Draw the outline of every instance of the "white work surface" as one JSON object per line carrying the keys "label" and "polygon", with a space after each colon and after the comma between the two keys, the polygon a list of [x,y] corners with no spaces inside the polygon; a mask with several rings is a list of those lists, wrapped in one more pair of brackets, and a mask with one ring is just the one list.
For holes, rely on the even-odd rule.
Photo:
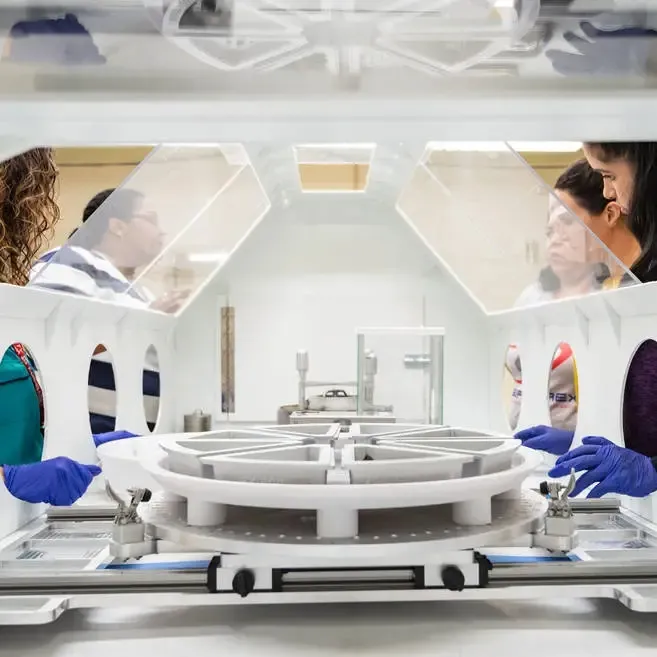
{"label": "white work surface", "polygon": [[566,601],[558,604],[528,603],[439,603],[392,605],[351,605],[290,607],[182,609],[146,611],[135,609],[67,612],[57,623],[44,627],[4,628],[0,631],[0,653],[33,657],[129,657],[151,653],[160,657],[212,656],[217,657],[294,657],[358,655],[425,657],[477,657],[524,654],[539,657],[562,654],[568,657],[654,655],[657,650],[657,619],[654,615],[636,614],[612,601]]}

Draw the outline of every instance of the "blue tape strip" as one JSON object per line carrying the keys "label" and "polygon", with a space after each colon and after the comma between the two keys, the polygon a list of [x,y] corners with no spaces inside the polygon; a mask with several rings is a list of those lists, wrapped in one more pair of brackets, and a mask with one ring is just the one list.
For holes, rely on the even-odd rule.
{"label": "blue tape strip", "polygon": [[209,565],[209,561],[204,560],[200,561],[163,562],[145,562],[123,563],[113,563],[100,565],[98,569],[117,570],[195,570],[206,569]]}
{"label": "blue tape strip", "polygon": [[532,563],[555,562],[565,562],[578,561],[581,559],[575,555],[555,555],[533,556],[494,555],[486,556],[492,564],[521,564]]}
{"label": "blue tape strip", "polygon": [[[165,562],[142,562],[101,564],[97,569],[118,570],[165,570],[169,571],[174,570],[201,570],[206,569],[209,565],[209,560],[197,560],[195,561]],[[561,562],[578,561],[581,559],[575,555],[554,555],[532,556],[492,555],[487,557],[493,565],[498,564],[519,564],[553,562]]]}

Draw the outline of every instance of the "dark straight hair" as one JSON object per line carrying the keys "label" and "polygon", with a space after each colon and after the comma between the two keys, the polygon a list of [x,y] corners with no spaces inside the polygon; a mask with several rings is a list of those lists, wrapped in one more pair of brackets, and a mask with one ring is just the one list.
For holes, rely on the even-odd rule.
{"label": "dark straight hair", "polygon": [[[140,192],[127,188],[120,188],[116,189],[107,189],[98,193],[89,201],[84,209],[82,217],[82,224],[86,224],[91,217],[94,225],[93,230],[84,230],[79,233],[80,226],[72,232],[69,239],[77,233],[79,246],[92,249],[102,240],[109,227],[109,221],[113,218],[128,222],[132,219],[143,196]],[[101,212],[96,212],[102,207]]]}
{"label": "dark straight hair", "polygon": [[[555,189],[568,193],[575,201],[579,205],[592,215],[602,215],[610,201],[604,197],[604,182],[601,174],[594,170],[585,159],[579,159],[560,174],[554,186]],[[559,279],[550,267],[546,267],[539,273],[539,284],[544,291],[555,292],[559,289],[560,283]],[[610,275],[609,268],[603,263],[599,263],[594,267],[593,278],[595,283],[601,286]]]}
{"label": "dark straight hair", "polygon": [[561,173],[553,188],[566,192],[583,208],[592,215],[599,216],[604,212],[610,201],[604,197],[604,182],[601,174],[593,169],[588,163],[586,159],[580,159],[571,165]]}
{"label": "dark straight hair", "polygon": [[595,153],[596,157],[605,163],[621,160],[625,160],[632,167],[634,174],[633,194],[628,213],[627,225],[638,241],[641,247],[641,255],[631,268],[632,273],[642,282],[657,281],[657,142],[611,142],[593,143],[589,142],[585,145]]}

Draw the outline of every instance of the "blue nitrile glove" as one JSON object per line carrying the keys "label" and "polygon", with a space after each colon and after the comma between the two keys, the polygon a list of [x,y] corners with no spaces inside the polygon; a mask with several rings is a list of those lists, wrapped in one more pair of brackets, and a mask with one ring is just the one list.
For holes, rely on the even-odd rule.
{"label": "blue nitrile glove", "polygon": [[560,456],[566,453],[570,448],[574,436],[573,432],[557,429],[543,425],[537,425],[521,431],[515,434],[515,438],[522,441],[523,446],[533,449],[547,452],[554,455]]}
{"label": "blue nitrile glove", "polygon": [[92,436],[96,447],[112,442],[129,438],[138,437],[138,435],[127,431],[113,431],[109,432],[97,434],[93,434]]}
{"label": "blue nitrile glove", "polygon": [[75,15],[70,13],[59,19],[26,20],[14,24],[10,31],[10,47],[8,59],[13,62],[76,65],[102,64],[107,61],[100,53],[91,36]]}
{"label": "blue nitrile glove", "polygon": [[648,59],[652,48],[656,45],[657,31],[640,27],[629,27],[613,30],[599,29],[588,22],[581,22],[580,27],[586,39],[572,32],[563,33],[564,38],[577,52],[575,53],[552,49],[545,52],[556,72],[566,76],[599,74],[603,75],[626,74],[642,74],[646,72]]}
{"label": "blue nitrile glove", "polygon": [[647,457],[631,450],[619,447],[603,437],[585,437],[583,441],[583,445],[560,457],[553,468],[549,471],[548,476],[557,478],[569,475],[573,469],[577,472],[584,471],[577,481],[571,497],[578,495],[592,485],[598,483],[586,497],[599,498],[606,494],[614,493],[637,497],[646,497],[657,490],[657,472],[651,460]]}
{"label": "blue nitrile glove", "polygon": [[93,480],[101,471],[100,467],[93,465],[84,465],[65,457],[59,457],[31,464],[12,466],[4,466],[4,477],[7,490],[16,498],[29,503],[45,503],[55,506],[70,506],[84,494]]}

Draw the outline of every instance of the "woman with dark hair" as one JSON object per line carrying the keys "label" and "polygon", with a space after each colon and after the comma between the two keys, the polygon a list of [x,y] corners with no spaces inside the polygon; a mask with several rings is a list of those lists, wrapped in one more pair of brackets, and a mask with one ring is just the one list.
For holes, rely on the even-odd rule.
{"label": "woman with dark hair", "polygon": [[596,247],[587,231],[583,230],[581,224],[589,228],[624,266],[631,267],[640,254],[640,246],[627,225],[620,203],[604,197],[602,177],[588,165],[587,160],[580,160],[569,167],[559,176],[554,187],[554,198],[550,199],[549,215],[546,233],[548,266],[541,271],[538,282],[525,290],[516,303],[517,307],[589,293],[597,289],[617,287],[623,274],[620,266],[614,270],[613,263],[597,262],[588,256]]}
{"label": "woman with dark hair", "polygon": [[[549,265],[541,273],[538,281],[523,292],[515,305],[521,306],[589,293],[598,289],[619,286],[623,272],[610,272],[610,266],[590,262],[590,258],[581,256],[592,248],[587,243],[588,234],[580,224],[587,226],[626,267],[630,267],[640,251],[637,241],[629,231],[619,204],[604,197],[602,177],[591,168],[585,160],[580,160],[569,167],[559,176],[554,187],[554,198],[550,200],[550,213],[547,232]],[[553,359],[550,376],[549,403],[552,427],[539,425],[517,433],[526,446],[559,455],[564,454],[570,447],[576,425],[578,392],[576,365],[571,347],[566,343],[560,343]],[[511,345],[507,354],[507,369],[515,381],[509,415],[511,426],[515,431],[520,411],[522,376],[515,346]]]}
{"label": "woman with dark hair", "polygon": [[[643,497],[657,491],[657,425],[654,420],[657,409],[657,343],[648,340],[637,349],[627,374],[623,406],[623,435],[627,448],[623,448],[602,437],[584,437],[582,446],[562,456],[549,474],[555,477],[565,476],[572,470],[584,473],[579,477],[573,496],[595,485],[588,497],[598,497],[612,492],[637,497]],[[640,244],[640,254],[630,270],[640,281],[657,281],[657,142],[608,142],[604,143],[586,143],[583,149],[590,166],[603,176],[605,197],[618,203],[627,216],[627,225]]]}
{"label": "woman with dark hair", "polygon": [[606,143],[586,143],[583,150],[591,167],[603,176],[605,197],[617,202],[628,217],[627,224],[641,246],[640,256],[633,265],[632,271],[641,282],[651,282],[657,280],[657,142],[610,142]]}
{"label": "woman with dark hair", "polygon": [[[63,457],[42,461],[45,419],[44,398],[39,375],[34,362],[26,348],[20,344],[12,344],[0,362],[0,480],[14,497],[27,502],[68,506],[81,497],[100,470],[97,466],[87,466]],[[55,199],[57,172],[51,149],[38,148],[26,152],[0,163],[0,282],[23,285],[28,281],[30,268],[46,237],[59,217],[59,210]]]}

